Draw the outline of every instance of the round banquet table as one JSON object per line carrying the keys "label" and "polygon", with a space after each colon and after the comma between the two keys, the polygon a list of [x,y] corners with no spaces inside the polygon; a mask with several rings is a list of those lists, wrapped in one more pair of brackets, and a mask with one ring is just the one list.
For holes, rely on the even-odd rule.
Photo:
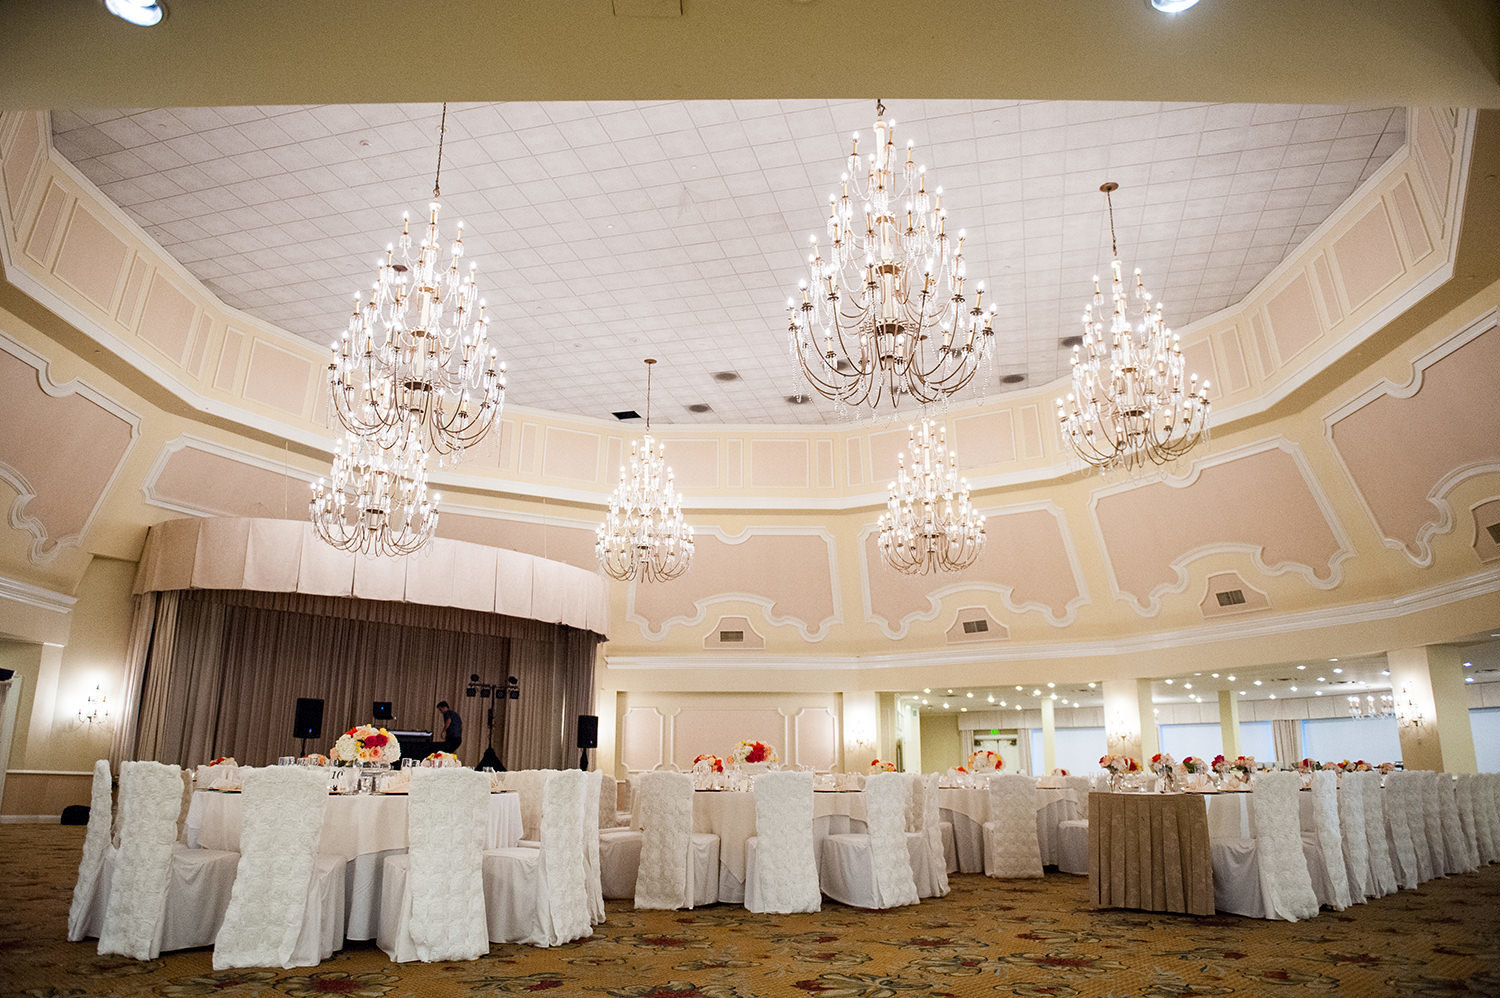
{"label": "round banquet table", "polygon": [[[376,938],[380,881],[385,856],[406,851],[408,797],[403,794],[374,794],[370,795],[329,795],[319,841],[319,854],[338,856],[346,861],[346,938],[360,940]],[[193,793],[184,825],[184,840],[189,847],[239,852],[243,798],[238,792],[202,790]],[[483,849],[514,847],[523,837],[519,796],[513,792],[497,792],[490,795]]]}
{"label": "round banquet table", "polygon": [[[980,873],[984,872],[983,853],[983,824],[990,819],[988,788],[942,787],[938,791],[939,806],[943,819],[952,823],[959,871],[967,873]],[[1055,865],[1058,861],[1058,826],[1062,821],[1084,818],[1083,805],[1074,792],[1060,788],[1038,788],[1036,798],[1038,839],[1043,865]]]}

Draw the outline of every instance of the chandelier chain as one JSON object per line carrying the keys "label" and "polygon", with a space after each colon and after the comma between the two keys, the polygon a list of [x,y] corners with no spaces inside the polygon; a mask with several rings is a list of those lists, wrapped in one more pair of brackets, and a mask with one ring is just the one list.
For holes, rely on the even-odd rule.
{"label": "chandelier chain", "polygon": [[442,104],[442,113],[440,121],[440,128],[433,194],[434,199],[440,198],[440,178],[446,128],[447,101]]}

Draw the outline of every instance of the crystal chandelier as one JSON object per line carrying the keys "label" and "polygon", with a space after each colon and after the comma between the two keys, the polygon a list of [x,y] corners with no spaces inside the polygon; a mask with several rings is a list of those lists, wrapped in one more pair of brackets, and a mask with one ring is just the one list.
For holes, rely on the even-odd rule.
{"label": "crystal chandelier", "polygon": [[646,359],[647,375],[646,436],[632,445],[629,471],[622,465],[618,485],[612,494],[605,520],[596,530],[596,556],[607,575],[621,581],[669,581],[679,577],[689,569],[694,550],[693,531],[683,520],[680,495],[676,491],[672,471],[665,465],[664,446],[650,435],[650,388],[653,359]]}
{"label": "crystal chandelier", "polygon": [[451,246],[446,267],[440,263],[442,243],[438,227],[441,161],[447,109],[444,105],[433,194],[426,231],[415,244],[406,214],[399,242],[388,247],[368,299],[356,293],[354,310],[341,341],[334,344],[327,377],[334,411],[345,430],[389,450],[413,442],[439,456],[439,463],[450,457],[455,462],[491,428],[504,403],[505,369],[488,345],[485,303],[479,298],[475,263],[462,273],[459,264],[464,255],[461,221]]}
{"label": "crystal chandelier", "polygon": [[1349,713],[1351,717],[1360,719],[1371,718],[1392,717],[1396,716],[1395,697],[1386,693],[1378,698],[1374,695],[1366,695],[1363,701],[1359,695],[1351,695],[1347,697]]}
{"label": "crystal chandelier", "polygon": [[336,451],[329,480],[320,479],[311,487],[310,516],[320,538],[338,549],[370,555],[403,556],[419,551],[433,536],[437,525],[439,495],[427,491],[427,453],[414,442],[386,450],[366,438],[350,435]]}
{"label": "crystal chandelier", "polygon": [[926,574],[933,571],[958,571],[973,565],[985,542],[984,518],[971,507],[968,482],[958,478],[956,454],[947,450],[944,427],[924,416],[918,429],[912,427],[909,445],[911,468],[909,475],[904,455],[898,457],[898,479],[890,484],[887,509],[879,519],[878,547],[885,563],[905,574]]}
{"label": "crystal chandelier", "polygon": [[1105,320],[1103,295],[1096,276],[1093,301],[1084,311],[1082,344],[1073,348],[1071,394],[1057,401],[1057,416],[1064,441],[1086,462],[1103,470],[1122,469],[1133,471],[1174,461],[1207,437],[1210,404],[1206,379],[1199,387],[1197,375],[1186,378],[1180,342],[1163,321],[1161,302],[1153,302],[1136,268],[1133,292],[1125,290],[1114,230],[1111,195],[1119,186],[1111,181],[1100,186],[1109,206],[1113,279],[1111,317]]}
{"label": "crystal chandelier", "polygon": [[[831,246],[826,261],[812,236],[808,278],[799,283],[799,299],[787,299],[789,349],[810,387],[843,406],[897,407],[904,396],[923,404],[947,398],[966,387],[993,352],[992,310],[985,310],[981,282],[971,304],[965,294],[964,232],[960,229],[955,242],[949,235],[940,186],[929,194],[925,168],[913,163],[914,142],[907,143],[905,162],[900,163],[894,141],[894,123],[884,120],[884,105],[876,101],[875,152],[862,161],[856,132],[839,195],[830,195],[827,231]],[[856,200],[862,208],[856,219]]]}

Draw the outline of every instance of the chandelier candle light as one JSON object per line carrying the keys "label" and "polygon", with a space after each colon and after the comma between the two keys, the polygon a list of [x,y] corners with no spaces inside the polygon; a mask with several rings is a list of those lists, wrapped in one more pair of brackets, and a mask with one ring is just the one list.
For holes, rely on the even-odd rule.
{"label": "chandelier candle light", "polygon": [[607,575],[621,581],[669,581],[679,577],[689,569],[694,550],[693,531],[683,520],[680,495],[676,491],[672,470],[665,465],[664,446],[650,435],[650,395],[651,371],[657,360],[646,358],[647,374],[646,435],[632,446],[629,468],[621,467],[618,486],[612,494],[606,518],[596,531],[596,556]]}
{"label": "chandelier candle light", "polygon": [[466,272],[459,270],[464,253],[461,221],[451,244],[446,268],[439,265],[442,243],[438,227],[442,141],[447,117],[444,106],[433,195],[425,234],[415,243],[405,214],[399,243],[387,247],[385,259],[377,262],[377,277],[367,301],[356,293],[354,310],[341,342],[333,344],[328,378],[333,410],[345,430],[388,450],[416,443],[438,455],[440,464],[449,457],[455,462],[491,428],[504,402],[505,369],[488,343],[484,301],[478,298],[477,265],[471,262]]}
{"label": "chandelier candle light", "polygon": [[877,546],[885,563],[904,574],[926,574],[933,571],[959,571],[973,564],[983,548],[985,537],[984,518],[971,507],[968,482],[958,478],[956,454],[946,449],[945,428],[933,420],[923,418],[919,428],[912,427],[909,443],[911,466],[909,474],[904,455],[898,456],[898,479],[890,484],[887,510],[879,518]]}
{"label": "chandelier candle light", "polygon": [[1106,326],[1102,290],[1095,276],[1093,301],[1084,311],[1082,344],[1073,349],[1071,394],[1057,401],[1057,415],[1063,438],[1086,463],[1102,469],[1135,471],[1175,461],[1208,436],[1209,381],[1198,384],[1197,374],[1185,379],[1184,360],[1178,339],[1164,323],[1162,303],[1153,303],[1136,268],[1133,293],[1125,291],[1114,229],[1111,194],[1119,187],[1112,181],[1100,186],[1109,206],[1113,280],[1111,315]]}
{"label": "chandelier candle light", "polygon": [[[914,143],[908,142],[903,164],[894,144],[894,123],[884,120],[884,105],[876,101],[875,152],[862,161],[856,133],[838,194],[830,194],[827,233],[832,245],[827,260],[821,254],[816,236],[811,237],[808,278],[799,283],[799,295],[787,301],[789,348],[810,387],[842,406],[896,407],[906,395],[921,404],[948,398],[965,387],[993,353],[992,309],[985,310],[981,282],[971,305],[965,293],[964,232],[958,231],[956,242],[949,236],[940,186],[929,194],[925,169],[914,162]],[[856,219],[856,200],[863,208]]]}
{"label": "chandelier candle light", "polygon": [[433,537],[438,521],[438,494],[427,492],[427,452],[414,442],[388,450],[363,437],[349,435],[335,453],[330,478],[313,483],[309,514],[320,538],[338,549],[372,555],[398,556],[415,553]]}

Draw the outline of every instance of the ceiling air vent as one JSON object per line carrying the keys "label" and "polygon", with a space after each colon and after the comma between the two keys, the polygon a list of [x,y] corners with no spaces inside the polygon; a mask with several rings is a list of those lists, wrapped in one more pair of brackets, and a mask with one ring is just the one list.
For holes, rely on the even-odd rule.
{"label": "ceiling air vent", "polygon": [[1242,589],[1234,589],[1221,592],[1215,594],[1220,607],[1226,607],[1246,604],[1246,600]]}
{"label": "ceiling air vent", "polygon": [[1493,541],[1500,544],[1500,523],[1495,523],[1487,526],[1486,528]]}
{"label": "ceiling air vent", "polygon": [[962,626],[965,634],[985,633],[989,631],[988,621],[980,618],[979,620],[963,621]]}
{"label": "ceiling air vent", "polygon": [[722,643],[743,643],[744,639],[744,634],[743,630],[721,630],[719,633],[719,641]]}
{"label": "ceiling air vent", "polygon": [[640,414],[634,410],[625,410],[623,411],[617,411],[613,412],[613,416],[618,420],[624,421],[625,420],[640,419]]}

